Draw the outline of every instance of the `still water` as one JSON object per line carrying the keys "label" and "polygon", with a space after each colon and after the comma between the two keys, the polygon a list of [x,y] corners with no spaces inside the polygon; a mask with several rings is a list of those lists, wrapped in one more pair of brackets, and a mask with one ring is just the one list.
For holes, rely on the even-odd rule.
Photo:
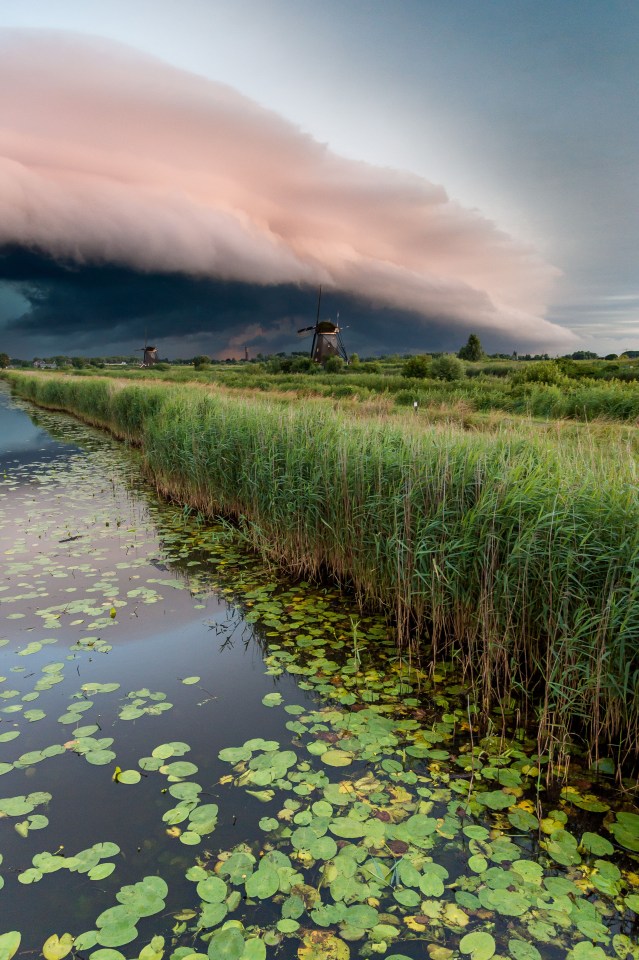
{"label": "still water", "polygon": [[389,958],[564,958],[637,957],[639,817],[631,797],[620,804],[611,786],[582,770],[579,783],[547,799],[532,789],[543,777],[543,760],[524,739],[506,745],[470,737],[471,716],[463,687],[446,664],[428,677],[396,654],[384,622],[362,617],[348,599],[334,592],[282,581],[243,548],[236,533],[159,501],[144,480],[139,455],[64,415],[41,412],[15,401],[0,386],[0,958],[10,957],[19,931],[19,955],[46,948],[49,960],[74,952],[98,960],[206,957],[223,960]]}

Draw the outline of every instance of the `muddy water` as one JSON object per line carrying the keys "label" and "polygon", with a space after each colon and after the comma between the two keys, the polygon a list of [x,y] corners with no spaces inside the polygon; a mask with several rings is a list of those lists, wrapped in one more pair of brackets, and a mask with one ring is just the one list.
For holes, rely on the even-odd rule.
{"label": "muddy water", "polygon": [[[111,960],[200,954],[216,959],[408,957],[534,960],[639,956],[636,941],[639,823],[631,795],[619,800],[610,781],[582,768],[577,783],[547,801],[534,787],[542,781],[544,761],[524,739],[505,744],[474,734],[466,693],[447,664],[429,678],[396,654],[382,622],[362,618],[344,596],[275,579],[223,525],[209,525],[157,500],[142,478],[138,455],[66,416],[35,411],[4,393],[0,397],[0,850],[0,934],[21,933],[20,951],[40,951],[47,937],[71,934],[79,955]],[[49,947],[51,960],[72,948],[68,938]],[[0,941],[0,957],[10,956],[15,937]]]}

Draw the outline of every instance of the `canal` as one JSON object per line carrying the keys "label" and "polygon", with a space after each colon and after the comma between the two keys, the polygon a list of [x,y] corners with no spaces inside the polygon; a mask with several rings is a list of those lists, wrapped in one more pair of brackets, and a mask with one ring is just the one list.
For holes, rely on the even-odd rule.
{"label": "canal", "polygon": [[639,819],[632,792],[619,793],[602,763],[595,771],[576,757],[574,778],[551,791],[544,788],[544,760],[522,730],[507,740],[480,732],[468,693],[450,663],[423,672],[412,656],[398,654],[386,623],[358,612],[354,602],[334,589],[284,581],[245,548],[237,531],[159,500],[145,480],[140,454],[67,416],[29,408],[0,385],[0,959],[33,954],[59,960],[71,952],[97,960],[206,958],[213,960],[346,960],[364,957],[491,960],[637,958]]}

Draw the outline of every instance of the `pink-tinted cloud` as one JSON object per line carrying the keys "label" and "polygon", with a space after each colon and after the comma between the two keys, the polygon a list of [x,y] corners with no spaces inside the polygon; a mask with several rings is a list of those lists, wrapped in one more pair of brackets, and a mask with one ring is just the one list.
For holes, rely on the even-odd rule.
{"label": "pink-tinted cloud", "polygon": [[223,85],[187,73],[114,43],[63,34],[5,31],[0,34],[0,244],[17,243],[82,263],[121,263],[142,271],[164,270],[264,284],[289,282],[330,287],[371,301],[486,331],[516,333],[518,340],[552,346],[569,342],[572,335],[542,319],[554,271],[529,248],[501,232],[492,222],[450,200],[444,189],[416,176],[343,159],[288,122]]}

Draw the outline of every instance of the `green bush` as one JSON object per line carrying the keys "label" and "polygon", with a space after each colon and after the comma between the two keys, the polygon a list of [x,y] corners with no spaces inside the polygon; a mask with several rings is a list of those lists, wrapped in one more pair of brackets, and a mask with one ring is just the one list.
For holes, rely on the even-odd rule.
{"label": "green bush", "polygon": [[338,356],[331,356],[325,361],[324,368],[325,372],[331,374],[340,373],[344,367],[344,362],[342,358]]}
{"label": "green bush", "polygon": [[402,376],[406,378],[424,379],[428,376],[431,364],[431,359],[429,355],[417,355],[409,358],[404,364],[401,371]]}
{"label": "green bush", "polygon": [[521,364],[517,372],[513,375],[512,380],[513,385],[528,383],[535,383],[558,384],[565,383],[567,379],[559,364],[552,360],[543,360],[543,361]]}
{"label": "green bush", "polygon": [[430,367],[430,376],[435,379],[449,381],[456,381],[464,379],[465,375],[465,365],[461,360],[452,355],[443,355],[432,360]]}

